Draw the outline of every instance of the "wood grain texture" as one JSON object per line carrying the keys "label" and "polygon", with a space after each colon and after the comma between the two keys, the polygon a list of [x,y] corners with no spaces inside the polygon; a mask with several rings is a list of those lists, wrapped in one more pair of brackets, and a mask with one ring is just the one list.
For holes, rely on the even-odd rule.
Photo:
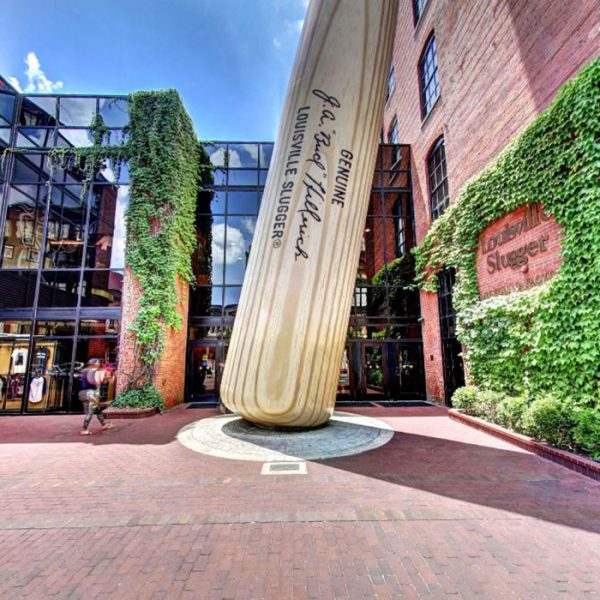
{"label": "wood grain texture", "polygon": [[295,62],[264,193],[221,384],[221,398],[228,408],[255,423],[286,427],[314,427],[327,421],[333,413],[337,386],[379,138],[398,4],[397,0],[311,0]]}

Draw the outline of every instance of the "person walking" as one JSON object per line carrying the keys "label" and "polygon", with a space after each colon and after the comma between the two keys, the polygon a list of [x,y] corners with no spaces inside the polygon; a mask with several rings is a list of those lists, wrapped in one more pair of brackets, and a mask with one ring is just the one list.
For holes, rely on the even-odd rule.
{"label": "person walking", "polygon": [[96,416],[101,425],[102,430],[113,429],[113,424],[106,420],[101,411],[101,394],[100,389],[103,382],[106,377],[106,371],[101,368],[97,368],[93,361],[89,361],[88,365],[82,372],[81,377],[83,389],[79,392],[79,398],[84,406],[85,413],[81,435],[91,435],[92,432],[88,429],[94,414]]}

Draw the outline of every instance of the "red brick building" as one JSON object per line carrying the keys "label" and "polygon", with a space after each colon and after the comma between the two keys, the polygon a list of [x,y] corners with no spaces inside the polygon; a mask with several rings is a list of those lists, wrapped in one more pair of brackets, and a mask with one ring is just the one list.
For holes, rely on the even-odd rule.
{"label": "red brick building", "polygon": [[[454,0],[414,0],[401,2],[395,41],[389,96],[385,109],[383,134],[386,141],[411,144],[412,184],[417,243],[422,240],[432,222],[457,195],[463,185],[498,155],[517,134],[548,106],[560,86],[600,52],[600,10],[596,0],[499,0],[462,2]],[[421,293],[421,306],[427,397],[441,401],[460,381],[459,364],[447,364],[457,360],[457,343],[441,333],[440,311],[445,309],[435,293]]]}

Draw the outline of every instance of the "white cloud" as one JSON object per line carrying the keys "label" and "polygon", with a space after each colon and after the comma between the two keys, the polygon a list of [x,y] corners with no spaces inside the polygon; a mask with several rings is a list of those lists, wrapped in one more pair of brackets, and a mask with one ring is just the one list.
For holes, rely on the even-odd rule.
{"label": "white cloud", "polygon": [[[223,222],[214,226],[212,232],[212,256],[213,264],[223,264],[225,259],[230,264],[245,256],[246,245],[243,233],[238,229],[230,226],[226,226]],[[225,231],[227,238],[227,247],[225,250]]]}
{"label": "white cloud", "polygon": [[253,217],[244,217],[241,219],[243,228],[252,236],[253,236],[255,231],[256,225],[256,219]]}
{"label": "white cloud", "polygon": [[[226,151],[224,148],[220,148],[214,152],[210,155],[210,159],[211,163],[215,166],[225,166],[225,161]],[[229,150],[229,155],[228,166],[234,168],[242,166],[239,154],[234,150]]]}
{"label": "white cloud", "polygon": [[288,34],[300,33],[304,24],[304,19],[292,20],[294,21],[287,20],[286,19],[284,23]]}
{"label": "white cloud", "polygon": [[13,87],[19,92],[23,91],[19,82],[16,77],[9,77],[8,80],[9,84]]}
{"label": "white cloud", "polygon": [[41,67],[41,64],[35,52],[29,52],[24,60],[27,67],[24,73],[28,82],[23,88],[16,77],[9,77],[9,83],[19,90],[28,93],[51,93],[60,90],[63,86],[63,82],[59,81],[53,82],[47,77]]}
{"label": "white cloud", "polygon": [[280,48],[281,46],[281,41],[276,37],[274,37],[272,41],[274,47],[276,48]]}

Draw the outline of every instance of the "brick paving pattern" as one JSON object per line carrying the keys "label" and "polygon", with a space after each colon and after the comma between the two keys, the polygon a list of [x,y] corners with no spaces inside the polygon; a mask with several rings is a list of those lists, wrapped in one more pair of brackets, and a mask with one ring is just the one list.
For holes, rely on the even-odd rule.
{"label": "brick paving pattern", "polygon": [[0,424],[0,598],[194,598],[198,599],[385,598],[593,598],[600,595],[600,484],[448,418],[443,409],[351,409],[358,413],[382,418],[398,432],[385,447],[357,456],[307,463],[307,475],[261,475],[262,463],[234,461],[192,453],[174,440],[182,425],[217,412],[179,408],[155,418],[116,424],[116,430],[95,434],[87,438],[79,436],[80,416],[2,418]]}

